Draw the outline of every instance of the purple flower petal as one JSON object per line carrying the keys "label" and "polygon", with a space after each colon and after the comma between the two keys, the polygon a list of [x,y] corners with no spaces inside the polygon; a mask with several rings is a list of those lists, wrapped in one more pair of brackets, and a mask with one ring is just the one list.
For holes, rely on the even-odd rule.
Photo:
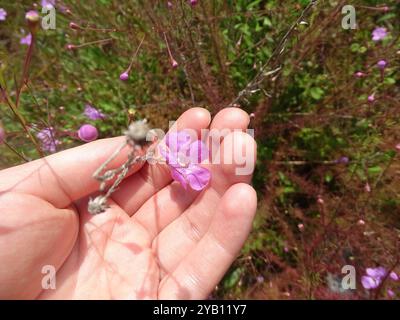
{"label": "purple flower petal", "polygon": [[382,27],[378,27],[374,29],[372,33],[372,40],[376,42],[384,39],[387,35],[387,29]]}
{"label": "purple flower petal", "polygon": [[366,270],[366,274],[371,277],[377,279],[381,279],[385,277],[387,273],[386,269],[383,267],[378,267],[376,268],[367,268]]}
{"label": "purple flower petal", "polygon": [[207,147],[203,141],[199,140],[197,140],[190,144],[187,156],[190,160],[192,164],[199,164],[205,160],[207,160],[209,156],[209,151]]}
{"label": "purple flower petal", "polygon": [[181,183],[185,190],[188,183],[192,189],[198,191],[203,190],[208,184],[211,178],[211,174],[209,170],[196,165],[191,165],[187,168],[172,168],[171,170],[173,179]]}
{"label": "purple flower petal", "polygon": [[171,152],[175,153],[188,150],[191,141],[191,137],[189,133],[186,131],[175,131],[168,133],[165,138],[166,144],[170,150]]}
{"label": "purple flower petal", "polygon": [[379,285],[378,280],[377,282],[374,278],[367,276],[362,276],[361,281],[363,287],[368,290],[377,288]]}
{"label": "purple flower petal", "polygon": [[389,275],[392,280],[397,281],[399,280],[399,276],[393,271],[389,273],[391,274]]}
{"label": "purple flower petal", "polygon": [[7,16],[7,12],[2,8],[0,8],[0,21],[5,21]]}
{"label": "purple flower petal", "polygon": [[31,43],[32,40],[32,36],[33,35],[29,34],[26,36],[21,38],[20,40],[20,44],[24,45],[28,45],[28,47]]}
{"label": "purple flower petal", "polygon": [[55,132],[53,128],[51,127],[50,127],[42,129],[38,134],[37,132],[37,138],[41,141],[42,149],[47,152],[53,153],[57,151],[56,148],[57,145],[60,144],[60,141],[55,139]]}
{"label": "purple flower petal", "polygon": [[173,168],[171,168],[171,175],[173,179],[181,184],[186,191],[187,189],[187,187],[188,183],[183,174],[180,172],[181,170]]}
{"label": "purple flower petal", "polygon": [[88,118],[92,120],[98,120],[106,118],[105,114],[104,114],[92,106],[88,104],[86,104],[84,112],[84,115]]}
{"label": "purple flower petal", "polygon": [[187,178],[189,182],[190,187],[195,190],[198,191],[203,190],[208,184],[210,180],[211,176],[211,174],[209,170],[205,168],[195,165],[194,165],[187,169],[190,172],[187,174]]}

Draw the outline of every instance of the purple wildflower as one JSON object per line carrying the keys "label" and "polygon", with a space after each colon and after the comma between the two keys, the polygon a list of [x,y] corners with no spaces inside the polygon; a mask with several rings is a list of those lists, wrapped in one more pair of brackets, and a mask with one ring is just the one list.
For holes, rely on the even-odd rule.
{"label": "purple wildflower", "polygon": [[48,127],[43,129],[37,134],[37,138],[41,141],[42,147],[44,151],[52,153],[56,152],[56,146],[61,142],[55,139],[55,132],[53,128],[52,127]]}
{"label": "purple wildflower", "polygon": [[371,103],[375,101],[375,93],[374,93],[369,96],[368,97],[368,102],[369,102]]}
{"label": "purple wildflower", "polygon": [[86,104],[85,106],[84,115],[88,118],[92,120],[100,120],[106,118],[106,115],[101,112],[89,104]]}
{"label": "purple wildflower", "polygon": [[27,46],[31,45],[32,37],[32,36],[30,33],[26,36],[21,38],[20,40],[20,44],[25,45],[29,45]]}
{"label": "purple wildflower", "polygon": [[387,29],[383,27],[378,27],[374,29],[372,33],[372,40],[376,42],[384,39],[387,35]]}
{"label": "purple wildflower", "polygon": [[31,10],[27,12],[25,16],[26,20],[27,20],[31,22],[35,22],[35,23],[39,21],[40,19],[39,13],[38,12],[34,10]]}
{"label": "purple wildflower", "polygon": [[366,76],[366,73],[359,71],[357,72],[353,75],[357,78],[362,78]]}
{"label": "purple wildflower", "polygon": [[368,290],[372,289],[376,289],[381,283],[384,277],[386,276],[387,272],[385,268],[383,267],[378,267],[376,268],[367,268],[366,271],[366,275],[362,276],[361,281],[362,284],[364,288]]}
{"label": "purple wildflower", "polygon": [[178,62],[174,59],[172,57],[171,61],[171,65],[173,69],[174,69],[178,67]]}
{"label": "purple wildflower", "polygon": [[389,276],[392,280],[397,281],[399,280],[399,276],[393,271],[391,272],[390,272]]}
{"label": "purple wildflower", "polygon": [[86,142],[90,142],[96,140],[98,137],[98,133],[97,128],[92,125],[88,124],[83,124],[78,131],[78,136],[82,141]]}
{"label": "purple wildflower", "polygon": [[345,156],[343,156],[339,158],[336,162],[340,164],[348,164],[349,162],[349,158]]}
{"label": "purple wildflower", "polygon": [[387,65],[388,64],[386,60],[382,60],[378,61],[377,65],[379,69],[384,70]]}
{"label": "purple wildflower", "polygon": [[2,8],[0,8],[0,21],[5,21],[7,16],[7,12]]}
{"label": "purple wildflower", "polygon": [[165,146],[163,145],[159,148],[161,155],[165,158],[170,170],[173,179],[181,183],[186,191],[188,185],[194,190],[200,191],[206,187],[210,180],[211,174],[209,170],[198,165],[201,162],[208,158],[208,150],[205,144],[201,140],[191,141],[191,137],[188,132],[182,131],[168,133],[165,139]]}
{"label": "purple wildflower", "polygon": [[394,298],[395,296],[395,294],[393,290],[389,289],[388,288],[387,293],[390,298]]}
{"label": "purple wildflower", "polygon": [[198,0],[190,0],[189,2],[191,6],[195,6],[198,2]]}
{"label": "purple wildflower", "polygon": [[124,71],[124,72],[120,74],[120,80],[123,81],[127,81],[129,77],[129,73],[126,71]]}
{"label": "purple wildflower", "polygon": [[51,9],[51,8],[55,7],[56,0],[42,0],[41,3],[41,5],[42,7]]}

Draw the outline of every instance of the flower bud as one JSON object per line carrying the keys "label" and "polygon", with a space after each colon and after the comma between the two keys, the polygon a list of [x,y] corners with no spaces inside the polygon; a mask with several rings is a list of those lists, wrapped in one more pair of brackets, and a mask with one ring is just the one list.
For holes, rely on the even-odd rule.
{"label": "flower bud", "polygon": [[27,22],[31,33],[33,33],[37,31],[40,19],[39,13],[38,12],[34,10],[31,10],[26,13],[25,18]]}
{"label": "flower bud", "polygon": [[178,67],[178,63],[175,59],[171,59],[171,64],[173,69],[174,69]]}
{"label": "flower bud", "polygon": [[78,131],[78,136],[82,141],[89,142],[96,140],[98,137],[98,133],[97,129],[93,125],[87,124],[83,125],[82,125]]}
{"label": "flower bud", "polygon": [[121,76],[119,77],[121,81],[127,81],[129,77],[129,73],[126,71],[125,71],[119,75]]}
{"label": "flower bud", "polygon": [[378,61],[377,65],[379,69],[384,70],[387,65],[388,64],[386,60],[382,60]]}
{"label": "flower bud", "polygon": [[77,24],[73,22],[70,22],[69,27],[74,30],[78,30],[82,28]]}

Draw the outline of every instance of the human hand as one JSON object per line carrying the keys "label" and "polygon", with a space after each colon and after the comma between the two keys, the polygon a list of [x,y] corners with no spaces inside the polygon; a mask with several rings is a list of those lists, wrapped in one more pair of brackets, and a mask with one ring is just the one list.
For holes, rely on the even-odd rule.
{"label": "human hand", "polygon": [[[68,150],[19,166],[0,171],[0,299],[169,299],[202,299],[207,297],[223,276],[240,250],[250,231],[256,208],[256,193],[249,183],[252,175],[235,175],[236,164],[206,164],[212,175],[209,186],[201,192],[190,190],[185,191],[180,184],[174,181],[165,165],[136,164],[110,200],[110,207],[105,213],[93,216],[87,212],[88,198],[96,194],[98,183],[92,177],[93,172],[114,152],[123,141],[124,137],[101,140]],[[193,108],[182,114],[177,123],[178,129],[190,128],[198,131],[205,128],[218,129],[246,129],[249,123],[249,116],[237,107],[221,110],[211,122],[210,114],[205,109]],[[224,138],[221,148],[234,141],[233,152],[242,153],[244,148],[250,146],[255,158],[256,147],[254,139],[244,132],[233,132]],[[56,274],[56,289],[42,289],[42,268],[47,265],[55,266]],[[118,167],[125,161],[129,149],[125,148],[109,167]]]}

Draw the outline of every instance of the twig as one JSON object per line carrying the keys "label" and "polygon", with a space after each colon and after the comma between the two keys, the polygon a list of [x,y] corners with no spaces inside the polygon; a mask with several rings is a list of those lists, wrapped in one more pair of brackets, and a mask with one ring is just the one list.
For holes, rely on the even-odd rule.
{"label": "twig", "polygon": [[[282,55],[284,48],[284,46],[291,35],[297,26],[304,18],[309,12],[318,2],[318,0],[311,0],[310,2],[302,12],[295,22],[292,25],[280,41],[268,60],[264,64],[260,69],[258,73],[246,86],[238,95],[227,107],[230,107],[235,105],[241,100],[251,95],[260,90],[260,85],[266,77],[272,75],[267,70],[269,65],[276,55]],[[279,66],[272,74],[278,73],[281,69]]]}

